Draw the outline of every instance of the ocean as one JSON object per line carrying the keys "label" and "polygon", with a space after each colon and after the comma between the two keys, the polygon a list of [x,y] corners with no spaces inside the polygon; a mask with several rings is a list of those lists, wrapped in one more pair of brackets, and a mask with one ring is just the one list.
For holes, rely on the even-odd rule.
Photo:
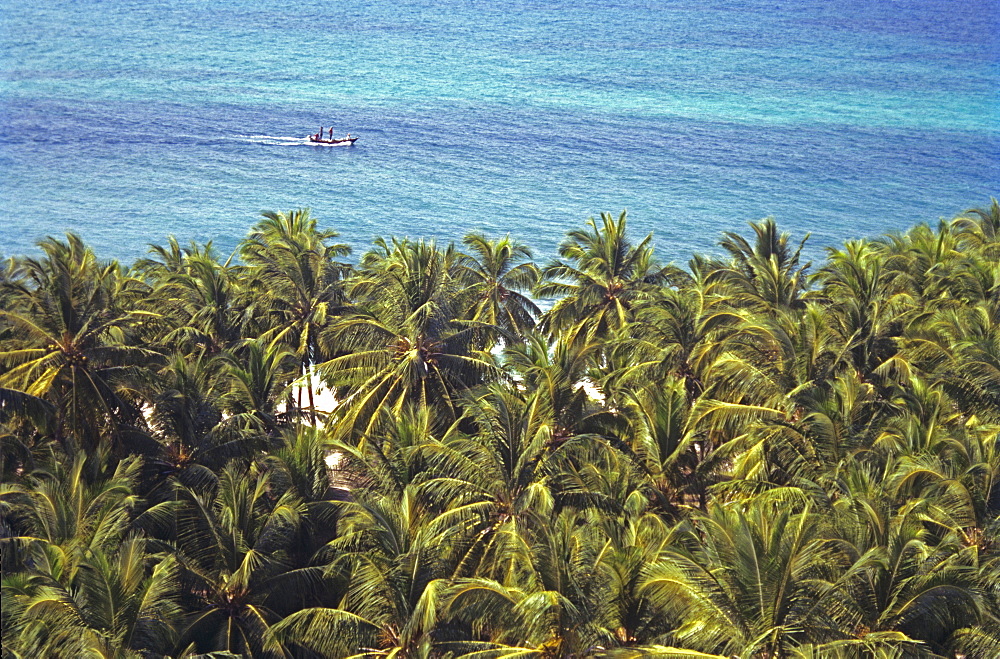
{"label": "ocean", "polygon": [[[71,1],[29,2],[0,0],[0,255],[32,254],[42,236],[76,231],[104,257],[132,261],[171,234],[231,251],[263,210],[309,209],[360,255],[376,236],[403,235],[449,241],[476,230],[495,236],[509,233],[534,248],[540,260],[553,255],[564,234],[599,213],[627,210],[636,239],[652,231],[661,260],[685,262],[692,252],[712,252],[723,231],[748,232],[747,223],[771,216],[797,239],[810,232],[811,255],[825,246],[947,218],[1000,196],[1000,8],[996,0],[660,0],[493,0],[341,0],[331,3],[265,0]],[[315,147],[305,136],[330,127],[360,137],[354,147]]]}

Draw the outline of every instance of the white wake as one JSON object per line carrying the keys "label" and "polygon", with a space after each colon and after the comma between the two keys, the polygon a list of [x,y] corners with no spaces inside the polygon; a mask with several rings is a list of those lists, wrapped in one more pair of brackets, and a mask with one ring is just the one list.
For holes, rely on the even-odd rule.
{"label": "white wake", "polygon": [[263,144],[275,146],[287,146],[308,145],[312,144],[307,137],[281,136],[259,135],[246,135],[241,137],[247,141],[253,143]]}

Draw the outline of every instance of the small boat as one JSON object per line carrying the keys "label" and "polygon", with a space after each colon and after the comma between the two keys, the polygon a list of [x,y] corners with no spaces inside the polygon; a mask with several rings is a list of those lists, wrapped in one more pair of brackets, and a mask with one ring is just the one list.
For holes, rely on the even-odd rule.
{"label": "small boat", "polygon": [[343,138],[324,139],[318,134],[309,135],[309,141],[316,144],[333,145],[343,145],[347,146],[355,144],[354,143],[359,137],[351,137],[348,133],[348,136]]}

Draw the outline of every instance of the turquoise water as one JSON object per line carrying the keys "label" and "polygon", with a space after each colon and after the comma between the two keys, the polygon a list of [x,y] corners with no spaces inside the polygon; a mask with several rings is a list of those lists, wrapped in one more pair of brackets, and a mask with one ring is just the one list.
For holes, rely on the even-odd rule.
{"label": "turquoise water", "polygon": [[[1000,8],[994,0],[871,0],[530,2],[459,0],[400,2],[345,0],[330,4],[264,1],[72,2],[25,3],[0,0],[0,254],[27,253],[40,236],[76,230],[103,255],[132,260],[171,233],[232,248],[261,210],[306,207],[360,251],[378,234],[457,238],[471,230],[513,234],[547,256],[567,231],[602,211],[628,210],[635,232],[655,231],[658,250],[668,260],[711,249],[723,230],[745,230],[746,222],[772,216],[798,236],[811,231],[814,248],[953,215],[1000,194]],[[361,137],[351,148],[310,146],[303,137],[329,125]]]}

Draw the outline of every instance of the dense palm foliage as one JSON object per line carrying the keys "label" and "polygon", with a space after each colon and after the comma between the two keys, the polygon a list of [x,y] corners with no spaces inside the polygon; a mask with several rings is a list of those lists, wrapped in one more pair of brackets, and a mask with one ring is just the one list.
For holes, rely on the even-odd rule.
{"label": "dense palm foliage", "polygon": [[[130,268],[101,260],[75,235],[42,240],[38,257],[8,259],[0,270],[0,546],[3,657],[694,657],[1000,657],[1000,208],[995,201],[952,220],[829,249],[823,262],[803,263],[801,246],[768,219],[721,238],[721,257],[694,256],[686,269],[657,263],[650,237],[632,243],[624,217],[606,214],[567,234],[556,260],[538,265],[522,243],[471,234],[459,245],[387,237],[349,265],[349,250],[304,211],[265,214],[228,261],[208,245],[167,243]],[[320,384],[336,403],[318,404]]]}

